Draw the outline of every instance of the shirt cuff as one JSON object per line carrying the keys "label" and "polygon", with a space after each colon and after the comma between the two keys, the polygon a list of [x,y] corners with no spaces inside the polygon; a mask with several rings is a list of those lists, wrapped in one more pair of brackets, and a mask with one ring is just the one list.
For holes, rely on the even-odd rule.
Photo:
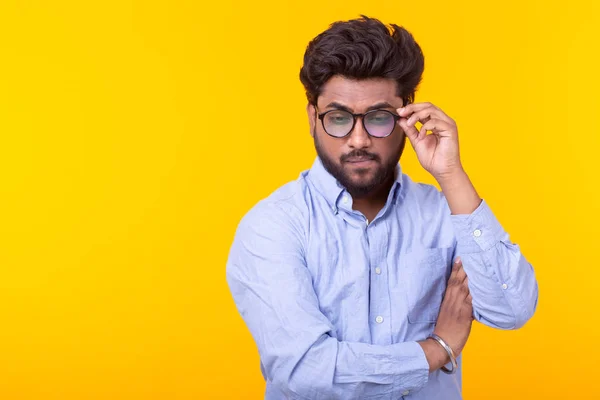
{"label": "shirt cuff", "polygon": [[504,239],[507,235],[487,204],[483,199],[481,203],[473,213],[466,215],[451,215],[451,220],[453,224],[457,240],[457,253],[464,254],[475,253],[488,250]]}
{"label": "shirt cuff", "polygon": [[420,390],[427,384],[429,377],[429,365],[422,347],[416,342],[405,342],[392,345],[392,354],[399,364],[401,363],[401,372],[395,376],[394,386],[396,389],[394,398],[399,398],[402,396],[406,396]]}

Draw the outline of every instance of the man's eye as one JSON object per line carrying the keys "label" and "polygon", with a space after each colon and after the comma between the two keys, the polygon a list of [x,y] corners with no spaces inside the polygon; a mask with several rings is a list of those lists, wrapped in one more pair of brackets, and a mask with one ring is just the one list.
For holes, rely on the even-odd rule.
{"label": "man's eye", "polygon": [[393,118],[391,114],[383,112],[378,112],[380,113],[375,113],[368,118],[368,122],[371,123],[379,125],[385,125],[389,123]]}
{"label": "man's eye", "polygon": [[328,120],[332,123],[340,125],[341,124],[346,124],[350,122],[352,120],[349,116],[341,114],[334,114],[328,116]]}

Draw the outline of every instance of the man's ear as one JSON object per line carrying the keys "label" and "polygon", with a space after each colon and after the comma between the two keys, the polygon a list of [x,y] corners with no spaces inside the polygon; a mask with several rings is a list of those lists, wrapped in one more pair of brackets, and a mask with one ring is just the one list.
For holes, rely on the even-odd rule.
{"label": "man's ear", "polygon": [[316,110],[315,106],[309,103],[308,102],[306,109],[309,123],[310,131],[310,135],[313,136],[315,131],[316,114]]}

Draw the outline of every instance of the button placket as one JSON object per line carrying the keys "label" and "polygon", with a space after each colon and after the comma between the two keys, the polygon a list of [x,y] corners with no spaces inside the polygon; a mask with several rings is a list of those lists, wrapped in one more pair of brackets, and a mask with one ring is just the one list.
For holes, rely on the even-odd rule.
{"label": "button placket", "polygon": [[365,231],[369,248],[370,291],[370,320],[372,324],[372,339],[374,344],[384,345],[388,345],[392,343],[389,287],[387,275],[384,270],[386,267],[386,258],[388,238],[387,226],[384,219],[378,219],[376,224],[372,221]]}

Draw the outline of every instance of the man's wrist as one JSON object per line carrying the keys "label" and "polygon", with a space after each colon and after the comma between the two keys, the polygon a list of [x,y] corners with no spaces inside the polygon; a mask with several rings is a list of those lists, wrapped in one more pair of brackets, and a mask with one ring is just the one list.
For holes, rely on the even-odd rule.
{"label": "man's wrist", "polygon": [[436,174],[432,174],[434,178],[438,183],[441,186],[454,182],[459,178],[466,174],[466,173],[461,163],[458,163],[457,165],[449,169],[442,173]]}
{"label": "man's wrist", "polygon": [[429,373],[433,372],[439,369],[451,361],[446,351],[437,343],[432,338],[428,338],[428,339],[418,342],[422,348],[425,354],[427,361],[429,365]]}
{"label": "man's wrist", "polygon": [[478,208],[482,200],[479,196],[466,172],[461,168],[459,169],[436,179],[447,201],[453,215],[470,214]]}

